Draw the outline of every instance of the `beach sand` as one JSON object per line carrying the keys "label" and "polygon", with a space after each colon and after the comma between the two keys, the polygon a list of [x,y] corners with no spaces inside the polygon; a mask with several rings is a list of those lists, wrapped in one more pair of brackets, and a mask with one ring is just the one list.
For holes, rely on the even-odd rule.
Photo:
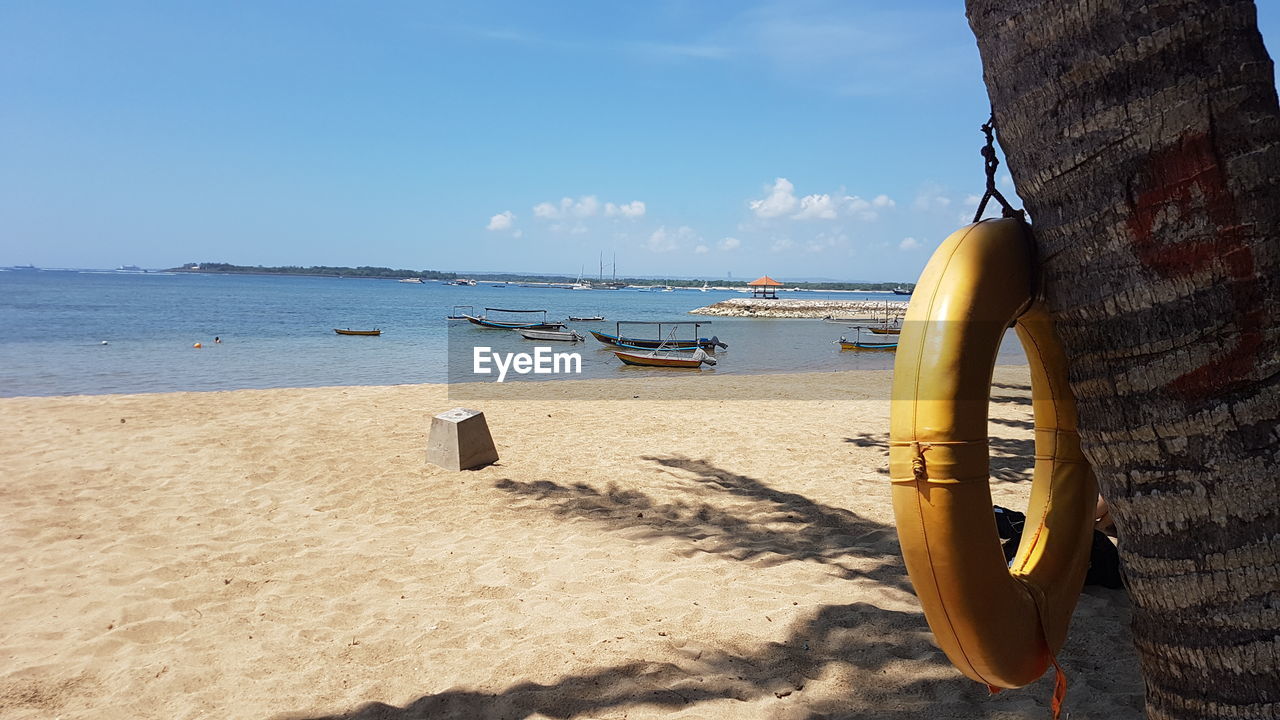
{"label": "beach sand", "polygon": [[[1048,718],[1052,673],[1030,687],[993,696],[955,671],[933,643],[898,556],[887,478],[888,371],[787,376],[704,376],[638,383],[596,381],[602,395],[640,399],[583,401],[581,386],[556,388],[569,399],[536,402],[498,398],[468,404],[485,412],[502,460],[482,470],[454,474],[424,463],[430,416],[458,405],[440,385],[1,399],[0,577],[0,718],[770,718]],[[1066,705],[1073,718],[1140,718],[1142,683],[1127,632],[1128,604],[1123,591],[1087,589],[1060,657],[1071,683]],[[1031,438],[1026,368],[1000,368],[993,412],[994,502],[1025,508]],[[787,400],[788,387],[831,397],[821,401]]]}

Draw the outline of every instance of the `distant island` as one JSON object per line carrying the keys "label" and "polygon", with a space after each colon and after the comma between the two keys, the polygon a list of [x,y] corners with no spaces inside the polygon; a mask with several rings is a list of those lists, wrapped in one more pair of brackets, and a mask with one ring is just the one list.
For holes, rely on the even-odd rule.
{"label": "distant island", "polygon": [[366,266],[354,267],[319,266],[244,266],[225,263],[205,262],[203,263],[189,263],[167,270],[171,272],[284,275],[293,275],[331,277],[376,278],[396,279],[412,277],[420,277],[424,279],[455,279],[457,274],[428,270],[413,270]]}
{"label": "distant island", "polygon": [[[415,270],[368,266],[352,267],[322,266],[247,266],[216,262],[186,263],[167,272],[314,276],[318,277],[390,279],[421,278],[425,280],[438,280],[451,281],[459,278],[459,273],[430,270]],[[718,288],[740,288],[748,286],[746,280],[703,279],[619,278],[611,281],[619,285],[638,287],[663,287],[699,289],[707,282]],[[884,282],[785,282],[783,289],[792,289],[816,291],[868,291],[889,292],[903,287],[902,283]],[[479,273],[465,276],[474,280],[515,284],[526,283],[543,285],[552,284],[572,284],[579,280],[573,276],[547,275],[526,275],[503,273]]]}

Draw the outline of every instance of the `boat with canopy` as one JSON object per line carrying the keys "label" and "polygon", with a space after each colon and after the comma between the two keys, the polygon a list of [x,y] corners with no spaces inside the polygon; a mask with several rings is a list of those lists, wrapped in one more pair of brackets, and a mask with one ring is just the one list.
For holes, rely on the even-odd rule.
{"label": "boat with canopy", "polygon": [[[548,322],[547,317],[547,311],[543,309],[506,309],[485,307],[485,315],[477,316],[467,315],[463,316],[470,322],[479,326],[497,329],[559,330],[565,327],[564,323],[558,322]],[[490,319],[487,313],[501,313],[521,315],[540,314],[541,318],[531,321],[518,321],[514,318],[508,319]]]}
{"label": "boat with canopy", "polygon": [[[599,341],[607,345],[635,349],[654,349],[664,346],[668,349],[681,350],[691,350],[700,349],[712,351],[716,348],[727,349],[727,344],[722,342],[715,336],[708,338],[700,336],[699,326],[710,324],[710,321],[687,321],[665,322],[631,321],[618,321],[615,326],[615,333],[611,334],[592,330],[588,331]],[[623,335],[623,325],[633,326],[638,325],[656,326],[658,338],[654,339],[637,337],[633,335]],[[674,329],[681,326],[693,326],[693,338],[672,340],[664,336],[664,331],[669,328]]]}
{"label": "boat with canopy", "polygon": [[892,351],[896,350],[898,346],[898,342],[896,338],[891,342],[868,342],[861,339],[861,329],[859,329],[855,339],[851,341],[842,336],[836,343],[840,346],[842,351],[846,350],[865,351]]}
{"label": "boat with canopy", "polygon": [[652,367],[683,368],[691,369],[698,368],[705,364],[714,367],[718,361],[700,346],[687,344],[682,347],[676,335],[681,326],[693,325],[696,338],[697,326],[704,323],[685,321],[660,324],[668,327],[667,334],[659,343],[657,347],[651,349],[635,348],[631,350],[613,350],[614,354],[626,365]]}

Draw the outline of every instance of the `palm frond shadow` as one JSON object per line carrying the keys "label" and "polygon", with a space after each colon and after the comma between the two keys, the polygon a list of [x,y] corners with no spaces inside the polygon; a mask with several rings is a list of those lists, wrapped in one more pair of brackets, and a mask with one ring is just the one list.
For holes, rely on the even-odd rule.
{"label": "palm frond shadow", "polygon": [[[910,591],[896,546],[894,527],[864,518],[848,510],[819,503],[798,494],[779,491],[754,478],[729,471],[702,460],[653,456],[642,458],[664,467],[686,472],[690,482],[687,499],[659,500],[644,492],[611,485],[603,490],[584,483],[564,484],[546,481],[528,483],[505,479],[495,484],[498,489],[537,500],[551,513],[586,518],[641,539],[671,538],[686,541],[685,554],[711,553],[765,567],[793,561],[813,561],[829,567],[844,579],[865,578]],[[748,501],[729,508],[721,501],[725,495]],[[875,561],[869,569],[867,560]]]}
{"label": "palm frond shadow", "polygon": [[[848,699],[824,703],[822,717],[872,717],[896,720],[921,717],[939,697],[965,706],[964,717],[987,717],[984,688],[957,675],[944,679],[929,678],[948,662],[930,643],[920,613],[885,610],[865,603],[820,607],[781,643],[765,643],[753,649],[690,650],[679,662],[636,661],[567,677],[549,684],[522,681],[495,693],[460,689],[426,695],[401,708],[374,702],[348,713],[313,717],[308,720],[518,720],[535,715],[563,719],[598,714],[611,708],[634,707],[673,711],[699,703],[726,699],[748,701],[773,695],[780,700],[795,695],[793,702],[801,702],[806,683],[835,675],[848,679]],[[914,664],[916,680],[899,684],[888,682],[879,671],[904,662]],[[904,708],[903,697],[916,700]]]}
{"label": "palm frond shadow", "polygon": [[[565,676],[545,684],[524,679],[494,692],[460,687],[422,696],[403,707],[373,702],[346,713],[310,717],[306,720],[520,720],[534,716],[563,719],[612,715],[622,708],[667,714],[717,700],[758,701],[774,696],[782,713],[811,720],[843,718],[913,719],[918,717],[981,718],[1010,715],[1001,698],[988,698],[984,688],[949,670],[947,658],[932,644],[923,614],[858,603],[816,606],[807,617],[794,623],[783,641],[713,648],[698,645],[696,638],[667,637],[680,657],[660,662],[636,660]],[[705,461],[679,457],[646,457],[657,465],[689,474],[691,499],[662,502],[642,492],[612,487],[602,491],[585,484],[497,482],[498,489],[532,499],[557,515],[586,518],[631,537],[686,540],[690,552],[712,552],[738,561],[764,562],[814,561],[832,567],[843,578],[863,577],[911,592],[894,542],[879,544],[895,529],[794,493],[777,490],[755,478],[731,472]],[[708,503],[720,494],[746,501],[749,511],[732,512]],[[841,691],[806,700],[805,688],[809,683],[838,684]],[[857,558],[879,563],[866,572],[853,566]],[[1034,701],[1042,715],[1045,703]],[[871,443],[877,436],[863,435]]]}

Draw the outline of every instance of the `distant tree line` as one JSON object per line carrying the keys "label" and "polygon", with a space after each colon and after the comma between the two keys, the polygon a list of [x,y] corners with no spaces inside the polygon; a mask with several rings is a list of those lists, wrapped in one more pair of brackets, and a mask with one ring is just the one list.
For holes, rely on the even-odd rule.
{"label": "distant tree line", "polygon": [[[412,270],[370,266],[350,267],[322,266],[244,266],[225,263],[188,263],[170,270],[177,272],[289,275],[397,279],[415,277],[431,280],[452,280],[459,277],[459,273],[430,270]],[[665,286],[687,288],[700,288],[705,281],[718,287],[747,287],[747,281],[687,279],[619,278],[616,283],[642,287]],[[900,283],[882,282],[784,282],[783,289],[797,288],[805,290],[844,290],[889,291],[905,285]],[[576,282],[577,277],[549,275],[487,274],[467,275],[472,279],[512,283],[565,284]]]}
{"label": "distant tree line", "polygon": [[420,277],[426,279],[455,279],[458,274],[429,270],[411,270],[369,266],[349,267],[327,266],[244,266],[225,263],[189,263],[171,270],[181,272],[289,275],[343,277],[380,278],[396,279],[412,277]]}

